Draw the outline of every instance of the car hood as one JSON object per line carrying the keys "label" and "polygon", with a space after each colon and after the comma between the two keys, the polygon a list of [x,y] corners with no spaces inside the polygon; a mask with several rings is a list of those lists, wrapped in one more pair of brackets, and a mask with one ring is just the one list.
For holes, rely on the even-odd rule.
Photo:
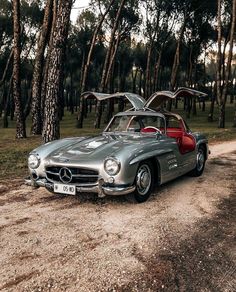
{"label": "car hood", "polygon": [[149,137],[145,137],[141,134],[128,134],[126,135],[117,133],[113,134],[111,133],[107,134],[108,133],[97,136],[83,139],[84,140],[76,140],[76,138],[71,141],[70,145],[66,145],[58,148],[49,154],[48,157],[50,160],[56,163],[73,162],[71,163],[90,161],[98,161],[102,160],[108,156],[113,156],[121,150],[124,151],[124,147],[127,147],[131,145],[137,144],[139,145],[145,143],[145,145],[148,141],[156,139],[155,135]]}

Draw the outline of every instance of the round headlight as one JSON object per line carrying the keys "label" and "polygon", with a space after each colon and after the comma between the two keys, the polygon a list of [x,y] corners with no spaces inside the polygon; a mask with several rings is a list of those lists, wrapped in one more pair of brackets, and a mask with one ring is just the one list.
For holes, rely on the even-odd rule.
{"label": "round headlight", "polygon": [[107,158],[104,163],[104,168],[106,172],[110,175],[115,175],[119,172],[120,168],[120,162],[115,159],[116,158]]}
{"label": "round headlight", "polygon": [[28,161],[28,166],[33,169],[36,169],[39,165],[40,164],[40,160],[36,155],[32,154],[30,156],[29,154]]}

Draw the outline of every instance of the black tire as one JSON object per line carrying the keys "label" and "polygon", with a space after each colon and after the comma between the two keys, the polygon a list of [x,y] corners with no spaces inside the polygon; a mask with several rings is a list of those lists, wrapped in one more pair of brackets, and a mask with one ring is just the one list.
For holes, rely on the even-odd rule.
{"label": "black tire", "polygon": [[196,177],[201,176],[203,172],[205,167],[206,157],[205,150],[203,146],[199,146],[197,153],[197,161],[196,166],[190,173],[191,175]]}
{"label": "black tire", "polygon": [[134,192],[134,196],[135,200],[139,203],[142,203],[146,201],[150,196],[152,192],[154,184],[153,165],[148,161],[140,162],[135,179],[136,190]]}

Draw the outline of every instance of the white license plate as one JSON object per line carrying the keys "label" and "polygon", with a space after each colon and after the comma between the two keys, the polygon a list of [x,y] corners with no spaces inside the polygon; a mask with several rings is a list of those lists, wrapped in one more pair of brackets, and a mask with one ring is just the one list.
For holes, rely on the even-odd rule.
{"label": "white license plate", "polygon": [[54,184],[54,192],[56,193],[67,194],[72,195],[76,195],[76,187],[72,185],[60,184]]}

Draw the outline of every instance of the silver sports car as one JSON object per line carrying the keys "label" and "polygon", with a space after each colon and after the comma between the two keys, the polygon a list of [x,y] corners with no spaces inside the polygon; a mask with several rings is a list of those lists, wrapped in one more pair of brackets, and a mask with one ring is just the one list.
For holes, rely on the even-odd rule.
{"label": "silver sports car", "polygon": [[29,154],[28,163],[30,177],[26,179],[26,183],[35,187],[44,187],[52,192],[57,193],[74,195],[87,192],[96,193],[101,197],[108,195],[125,195],[133,192],[136,202],[143,202],[147,200],[151,193],[155,184],[160,185],[187,173],[197,176],[202,174],[209,153],[207,140],[205,136],[199,133],[192,133],[182,118],[176,114],[161,110],[161,105],[171,99],[186,96],[200,96],[205,94],[191,89],[181,88],[174,93],[166,91],[155,92],[146,102],[141,96],[130,93],[118,93],[109,95],[99,93],[87,92],[82,95],[86,98],[94,97],[101,101],[110,98],[127,98],[133,106],[130,110],[116,114],[111,120],[101,135],[93,137],[80,137],[68,138],[50,142],[35,149]]}

